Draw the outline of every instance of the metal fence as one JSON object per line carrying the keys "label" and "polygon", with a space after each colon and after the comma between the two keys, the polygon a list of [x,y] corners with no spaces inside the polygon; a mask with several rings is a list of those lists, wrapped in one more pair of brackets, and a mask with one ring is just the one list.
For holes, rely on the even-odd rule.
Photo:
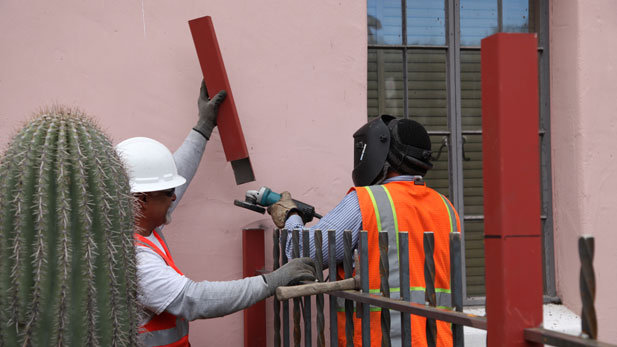
{"label": "metal fence", "polygon": [[[437,340],[435,322],[444,321],[452,324],[453,347],[464,346],[463,325],[487,331],[487,318],[463,313],[461,250],[461,233],[450,233],[451,309],[437,308],[435,288],[435,265],[433,259],[434,240],[432,232],[425,232],[423,239],[425,257],[424,274],[426,285],[424,304],[410,302],[408,232],[398,232],[399,258],[400,299],[391,299],[387,280],[389,275],[388,252],[388,232],[381,232],[379,238],[381,287],[379,295],[370,293],[368,277],[368,232],[361,231],[355,260],[359,262],[360,289],[329,292],[329,338],[325,337],[324,294],[315,295],[316,305],[316,325],[312,327],[312,295],[293,299],[293,314],[291,318],[294,336],[290,336],[290,323],[289,300],[279,301],[274,299],[274,346],[301,346],[304,339],[304,346],[313,346],[313,328],[317,337],[316,346],[325,346],[328,340],[330,346],[338,346],[338,322],[339,298],[344,300],[345,316],[345,333],[347,346],[353,346],[353,336],[360,333],[363,346],[371,346],[370,306],[381,307],[381,346],[390,346],[390,325],[392,315],[400,314],[402,346],[411,346],[411,332],[410,315],[427,317],[426,337],[428,346],[434,346]],[[580,237],[579,250],[581,261],[581,294],[583,299],[582,336],[574,336],[537,327],[525,329],[524,336],[529,343],[544,343],[556,346],[617,346],[597,341],[597,326],[594,306],[595,282],[592,264],[593,256],[593,237]],[[274,229],[273,248],[274,270],[288,261],[285,251],[289,233],[286,229]],[[302,256],[309,256],[309,230],[292,230],[291,234],[292,240],[292,254],[294,258],[300,256],[300,240],[302,240]],[[346,278],[351,278],[353,271],[352,236],[351,231],[344,231],[342,235],[344,247],[343,266]],[[335,282],[337,263],[335,257],[336,231],[328,230],[327,235],[329,255],[329,281]],[[324,232],[317,230],[314,235],[316,267],[319,282],[323,282],[322,246]],[[362,321],[360,331],[354,331],[353,312]]]}

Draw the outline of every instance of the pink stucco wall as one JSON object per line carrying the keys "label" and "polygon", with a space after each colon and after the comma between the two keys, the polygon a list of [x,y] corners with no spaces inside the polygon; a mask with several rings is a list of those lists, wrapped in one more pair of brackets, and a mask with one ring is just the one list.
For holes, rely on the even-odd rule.
{"label": "pink stucco wall", "polygon": [[[87,2],[76,0],[58,2],[5,0],[0,3],[0,143],[3,147],[16,128],[38,107],[56,102],[80,107],[97,118],[115,142],[131,136],[152,136],[175,150],[196,119],[196,104],[200,75],[187,20],[209,14],[213,17],[258,182],[236,186],[216,130],[192,187],[166,232],[179,266],[193,279],[224,280],[241,278],[240,230],[247,225],[272,226],[267,217],[232,206],[233,199],[242,198],[245,190],[267,185],[277,190],[290,190],[295,197],[315,204],[320,212],[330,210],[351,184],[350,174],[352,158],[351,133],[366,120],[366,2],[352,0],[296,2],[279,0],[231,2],[222,0],[173,2],[156,0]],[[613,220],[617,184],[616,143],[617,48],[614,37],[617,32],[617,3],[610,0],[594,1],[572,0],[550,2],[551,122],[555,246],[558,294],[569,307],[579,312],[577,236],[590,233],[596,237],[595,265],[597,284],[596,304],[601,340],[617,341],[617,301],[613,292],[617,285],[617,251]],[[227,317],[191,323],[193,345],[242,345],[242,317],[240,313]]]}
{"label": "pink stucco wall", "polygon": [[557,284],[558,293],[566,305],[579,313],[581,308],[578,279],[580,264],[578,256],[577,239],[580,234],[592,234],[595,238],[596,307],[600,340],[617,342],[617,298],[614,293],[617,286],[617,236],[615,229],[617,178],[617,117],[617,45],[615,39],[617,32],[617,2],[609,0],[599,1],[569,0],[570,1],[551,1],[550,12],[551,109],[551,134],[552,144],[554,224]]}
{"label": "pink stucco wall", "polygon": [[[166,233],[179,267],[194,280],[228,280],[241,278],[241,229],[249,225],[273,226],[268,217],[232,206],[233,200],[243,198],[245,190],[267,185],[276,190],[290,190],[295,198],[315,204],[319,211],[326,212],[336,204],[351,184],[352,154],[351,135],[366,119],[366,3],[362,1],[227,1],[223,0],[201,1],[88,1],[72,0],[59,2],[5,0],[0,3],[0,142],[4,145],[15,130],[36,108],[56,102],[79,107],[96,117],[116,143],[128,136],[152,136],[175,150],[196,120],[196,103],[201,76],[187,21],[205,15],[212,16],[234,94],[257,180],[252,183],[236,187],[230,165],[225,160],[218,132],[214,133],[199,171]],[[242,345],[242,313],[227,317],[191,323],[191,339],[194,345]],[[271,254],[271,232],[267,232],[267,255]]]}

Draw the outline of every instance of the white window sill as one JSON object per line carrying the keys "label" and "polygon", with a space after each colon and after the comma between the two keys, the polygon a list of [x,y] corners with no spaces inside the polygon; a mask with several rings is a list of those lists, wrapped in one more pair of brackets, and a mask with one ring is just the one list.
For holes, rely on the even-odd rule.
{"label": "white window sill", "polygon": [[[543,316],[544,328],[573,335],[579,335],[581,332],[581,320],[579,316],[562,305],[552,304],[545,304],[543,307]],[[486,331],[468,327],[464,327],[465,341],[465,346],[471,346],[486,347]],[[485,306],[471,306],[464,308],[464,312],[480,316],[485,316]]]}

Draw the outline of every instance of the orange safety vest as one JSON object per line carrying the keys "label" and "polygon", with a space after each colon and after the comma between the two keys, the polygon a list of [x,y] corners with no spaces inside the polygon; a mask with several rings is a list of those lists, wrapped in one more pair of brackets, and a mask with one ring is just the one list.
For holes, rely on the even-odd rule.
{"label": "orange safety vest", "polygon": [[[398,231],[405,231],[409,232],[409,260],[411,302],[425,304],[424,258],[423,235],[425,231],[434,231],[435,288],[438,307],[451,307],[450,277],[449,232],[460,232],[460,221],[457,213],[448,199],[425,185],[423,181],[396,181],[382,185],[363,187],[354,187],[350,189],[356,191],[362,216],[362,226],[368,233],[368,258],[369,288],[371,293],[380,293],[380,282],[379,261],[380,257],[378,236],[380,231],[388,231],[390,274],[389,278],[391,298],[400,298],[400,290],[398,268]],[[426,333],[426,317],[411,315],[411,338],[413,347],[427,346]],[[381,308],[370,306],[370,334],[371,346],[381,346]],[[450,323],[437,321],[437,347],[452,346],[452,333]],[[344,305],[339,301],[338,324],[339,346],[346,346]],[[400,314],[391,310],[391,335],[400,337]],[[354,346],[362,346],[361,329],[361,320],[354,316]],[[338,264],[338,279],[344,278],[343,266]]]}
{"label": "orange safety vest", "polygon": [[[142,338],[145,346],[156,346],[179,347],[190,346],[188,339],[188,322],[184,319],[163,311],[161,314],[154,316],[145,324],[139,328],[139,334],[143,334]],[[184,275],[176,266],[167,247],[166,243],[155,230],[153,233],[164,249],[164,253],[153,243],[145,237],[138,234],[134,234],[135,242],[136,246],[146,247],[151,249],[159,255],[165,261],[168,266],[172,267],[179,275]]]}

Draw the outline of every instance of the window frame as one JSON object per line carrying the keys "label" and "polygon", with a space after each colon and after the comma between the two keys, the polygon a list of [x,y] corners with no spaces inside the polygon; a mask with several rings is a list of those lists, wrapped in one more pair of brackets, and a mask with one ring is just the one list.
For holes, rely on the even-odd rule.
{"label": "window frame", "polygon": [[[447,127],[445,131],[429,131],[429,135],[447,136],[448,145],[448,163],[449,197],[461,217],[462,247],[461,258],[462,268],[466,269],[465,252],[465,221],[484,221],[484,215],[465,215],[464,208],[463,147],[463,135],[482,135],[482,130],[464,130],[462,124],[461,97],[461,51],[480,51],[480,46],[461,46],[460,26],[460,0],[444,0],[445,8],[445,30],[446,36],[445,45],[411,45],[407,43],[407,0],[401,0],[402,32],[402,44],[368,44],[368,49],[394,50],[402,53],[403,104],[403,113],[405,118],[409,118],[408,92],[408,50],[417,49],[445,50],[446,56]],[[535,26],[538,37],[539,95],[539,111],[540,115],[539,134],[540,140],[541,204],[543,263],[544,302],[554,302],[558,300],[556,296],[552,206],[552,187],[550,145],[550,128],[549,51],[548,46],[549,10],[547,0],[530,1],[530,6],[535,6]],[[485,296],[468,297],[466,271],[462,272],[464,305],[484,305]],[[497,17],[498,24],[497,29],[501,33],[503,26],[503,0],[496,0],[498,12]]]}

